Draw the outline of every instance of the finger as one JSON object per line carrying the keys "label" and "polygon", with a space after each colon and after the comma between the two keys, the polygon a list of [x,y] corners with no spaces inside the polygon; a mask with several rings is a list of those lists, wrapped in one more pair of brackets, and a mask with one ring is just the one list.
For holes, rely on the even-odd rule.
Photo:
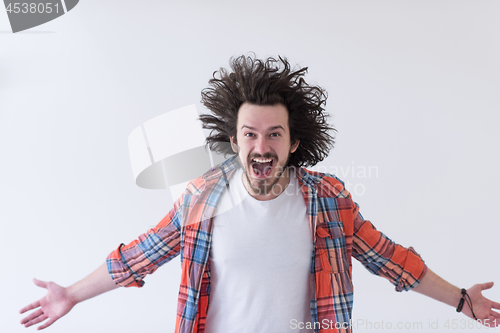
{"label": "finger", "polygon": [[489,320],[490,327],[496,327],[500,325],[500,317],[498,313],[495,314],[497,315],[490,315]]}
{"label": "finger", "polygon": [[496,302],[492,302],[492,308],[499,309],[500,311],[500,303]]}
{"label": "finger", "polygon": [[21,324],[25,324],[37,317],[41,315],[43,315],[43,313],[42,309],[40,309],[30,314],[21,321]]}
{"label": "finger", "polygon": [[39,330],[45,329],[46,328],[53,324],[56,320],[57,319],[54,319],[50,318],[47,322],[37,328]]}
{"label": "finger", "polygon": [[35,278],[34,277],[33,281],[38,287],[47,288],[47,282],[39,280]]}
{"label": "finger", "polygon": [[492,288],[494,284],[494,282],[490,282],[481,284],[480,285],[481,290],[484,290]]}
{"label": "finger", "polygon": [[19,311],[21,313],[23,313],[29,310],[31,310],[39,307],[40,305],[40,301],[38,301],[40,300],[36,301],[32,303],[27,306],[26,306]]}
{"label": "finger", "polygon": [[47,319],[48,318],[47,315],[43,314],[45,315],[39,316],[41,317],[36,318],[25,325],[25,327],[28,327],[39,323]]}

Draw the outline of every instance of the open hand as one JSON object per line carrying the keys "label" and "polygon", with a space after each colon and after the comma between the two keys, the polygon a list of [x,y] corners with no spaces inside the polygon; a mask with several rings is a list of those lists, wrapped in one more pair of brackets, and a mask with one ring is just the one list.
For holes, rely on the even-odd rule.
{"label": "open hand", "polygon": [[[482,291],[489,289],[493,287],[493,282],[488,283],[476,284],[467,290],[467,294],[468,294],[472,302],[473,308],[474,313],[477,319],[484,325],[488,327],[495,327],[500,326],[500,313],[492,309],[500,310],[500,303],[492,301],[488,299],[482,295]],[[472,313],[468,305],[465,302],[462,312],[469,317],[473,319]]]}
{"label": "open hand", "polygon": [[70,311],[76,304],[69,296],[66,288],[60,286],[52,282],[46,282],[35,279],[32,279],[37,286],[47,289],[47,294],[42,298],[21,309],[19,313],[24,313],[30,310],[36,310],[21,320],[21,324],[27,327],[29,327],[35,324],[45,321],[46,322],[38,327],[38,331],[51,325]]}

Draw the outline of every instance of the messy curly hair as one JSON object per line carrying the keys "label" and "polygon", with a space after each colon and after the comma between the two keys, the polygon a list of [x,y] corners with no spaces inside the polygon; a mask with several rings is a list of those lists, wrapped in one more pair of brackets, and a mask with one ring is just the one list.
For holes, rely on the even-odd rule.
{"label": "messy curly hair", "polygon": [[251,56],[239,56],[230,60],[231,73],[223,68],[213,73],[213,77],[209,81],[210,87],[203,89],[201,102],[214,114],[200,115],[203,128],[210,130],[210,134],[206,139],[206,144],[214,151],[225,154],[232,153],[229,148],[230,137],[236,137],[238,111],[244,102],[257,105],[271,105],[282,104],[288,109],[288,124],[290,129],[291,143],[301,140],[298,148],[290,157],[288,166],[312,166],[326,158],[334,143],[334,137],[328,133],[336,130],[327,123],[327,115],[324,109],[328,93],[320,87],[308,85],[303,77],[307,72],[307,66],[293,71],[286,58],[280,56],[276,59],[271,57],[264,61]]}

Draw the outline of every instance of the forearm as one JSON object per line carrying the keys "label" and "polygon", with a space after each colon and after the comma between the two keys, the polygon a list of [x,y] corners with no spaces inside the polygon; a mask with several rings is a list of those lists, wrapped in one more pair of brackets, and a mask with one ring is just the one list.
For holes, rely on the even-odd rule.
{"label": "forearm", "polygon": [[417,292],[454,307],[456,308],[458,305],[462,296],[461,289],[452,285],[437,275],[431,270],[428,268],[426,273],[422,279],[419,285],[412,289]]}
{"label": "forearm", "polygon": [[68,295],[75,303],[75,304],[83,301],[106,292],[115,289],[119,287],[113,282],[111,277],[108,272],[107,268],[106,263],[104,263],[88,276],[72,285],[67,288]]}

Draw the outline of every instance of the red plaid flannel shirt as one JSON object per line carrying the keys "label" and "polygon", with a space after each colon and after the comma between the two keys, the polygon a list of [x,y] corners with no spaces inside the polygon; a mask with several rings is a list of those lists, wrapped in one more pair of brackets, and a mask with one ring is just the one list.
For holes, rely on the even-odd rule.
{"label": "red plaid flannel shirt", "polygon": [[[309,218],[312,241],[314,245],[310,270],[310,281],[312,293],[310,301],[314,332],[352,332],[351,322],[353,295],[351,257],[356,258],[372,273],[386,278],[395,285],[397,291],[408,290],[416,286],[426,272],[426,266],[420,257],[411,247],[407,249],[393,242],[362,217],[358,207],[340,180],[333,176],[300,168],[297,173]],[[159,224],[128,245],[122,244],[108,256],[107,262],[109,273],[118,285],[128,287],[133,286],[140,287],[144,284],[143,278],[179,254],[181,255],[182,272],[177,311],[175,333],[203,333],[207,313],[210,303],[210,267],[209,254],[215,209],[219,200],[238,164],[236,158],[231,158],[190,183],[181,197],[174,203],[174,207]]]}

